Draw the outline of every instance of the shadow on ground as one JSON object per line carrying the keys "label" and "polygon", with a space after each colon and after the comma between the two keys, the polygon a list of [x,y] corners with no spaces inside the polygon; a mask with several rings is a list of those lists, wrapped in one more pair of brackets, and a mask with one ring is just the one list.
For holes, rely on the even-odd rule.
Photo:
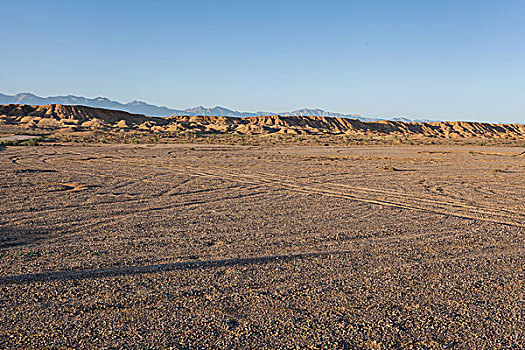
{"label": "shadow on ground", "polygon": [[263,264],[282,261],[288,261],[300,259],[321,257],[333,255],[340,255],[350,253],[350,251],[330,251],[326,252],[312,252],[293,254],[278,255],[242,258],[211,260],[200,260],[151,265],[101,269],[61,271],[55,271],[30,274],[25,274],[0,277],[0,284],[7,284],[33,282],[44,282],[70,280],[77,280],[120,276],[164,272],[178,270],[185,270],[209,268],[217,268],[229,266],[242,266],[258,264]]}

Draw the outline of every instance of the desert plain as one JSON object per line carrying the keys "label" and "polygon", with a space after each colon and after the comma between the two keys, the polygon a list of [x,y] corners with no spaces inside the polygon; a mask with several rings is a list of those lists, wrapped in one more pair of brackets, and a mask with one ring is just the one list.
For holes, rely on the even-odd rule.
{"label": "desert plain", "polygon": [[0,348],[194,349],[217,348],[261,349],[294,348],[333,349],[517,349],[525,347],[525,158],[522,147],[422,145],[339,146],[293,145],[255,146],[195,144],[43,144],[34,147],[8,146],[0,148]]}

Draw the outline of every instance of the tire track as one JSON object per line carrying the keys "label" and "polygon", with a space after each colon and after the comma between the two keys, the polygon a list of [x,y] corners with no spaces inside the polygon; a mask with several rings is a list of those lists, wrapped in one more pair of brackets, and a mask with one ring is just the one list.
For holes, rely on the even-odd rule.
{"label": "tire track", "polygon": [[[7,218],[6,222],[19,224],[29,222],[36,219],[35,214],[42,215],[56,212],[60,212],[66,209],[87,209],[108,210],[101,207],[105,206],[111,206],[125,203],[130,205],[131,203],[148,205],[146,204],[153,201],[155,202],[159,201],[159,197],[154,195],[147,197],[135,198],[111,201],[104,201],[89,203],[82,203],[38,210],[31,210],[31,216],[15,217],[10,217],[20,212],[21,211],[17,208],[11,211],[4,211],[3,213]],[[208,193],[212,192],[230,190],[251,190],[258,189],[258,186],[249,187],[236,185],[238,186],[227,186],[215,188],[210,188],[165,195],[164,197],[172,198],[178,196]],[[202,204],[207,202],[204,200],[195,200]],[[173,206],[178,206],[179,203],[174,203]]]}
{"label": "tire track", "polygon": [[[403,202],[396,199],[389,198],[385,199],[371,198],[370,195],[372,191],[365,191],[364,195],[355,195],[339,190],[328,189],[321,187],[315,187],[308,185],[293,183],[288,180],[284,180],[270,174],[264,174],[264,177],[252,174],[242,174],[222,171],[214,173],[209,171],[202,171],[193,167],[188,166],[184,166],[187,170],[194,171],[194,175],[223,178],[230,180],[235,179],[253,184],[264,184],[269,186],[288,189],[308,194],[316,194],[347,199],[409,210],[413,210],[457,217],[465,219],[478,220],[507,225],[521,227],[525,227],[525,221],[522,214],[517,214],[512,216],[492,210],[466,205],[436,201],[435,204],[438,208],[433,208],[425,207],[418,203]],[[449,206],[454,206],[464,208],[464,212],[453,211]],[[421,198],[413,196],[412,200],[423,202]],[[388,196],[388,192],[383,194]]]}
{"label": "tire track", "polygon": [[[462,197],[454,196],[455,200],[438,200],[434,198],[426,198],[397,191],[347,185],[329,181],[323,182],[315,180],[305,184],[300,177],[296,178],[284,177],[274,174],[244,173],[232,172],[226,167],[212,167],[208,166],[204,169],[179,163],[171,165],[169,162],[153,160],[149,158],[133,158],[119,159],[104,157],[100,157],[95,164],[90,164],[90,167],[102,163],[117,164],[135,169],[145,167],[153,167],[158,170],[162,169],[170,171],[170,175],[178,169],[179,175],[207,177],[213,177],[223,180],[240,182],[258,186],[263,185],[269,187],[295,191],[299,193],[329,196],[415,211],[422,211],[474,220],[478,220],[521,227],[525,227],[525,214],[515,210],[500,208],[493,208],[465,203]],[[72,163],[85,163],[86,154],[80,159],[71,159]],[[151,196],[147,198],[134,199],[130,201],[147,201],[159,197]],[[78,171],[71,171],[67,168],[66,173],[78,173],[86,176],[86,172]],[[126,186],[137,184],[144,179],[122,184]],[[40,162],[44,158],[54,154],[44,154],[39,157]],[[62,161],[59,159],[49,159],[45,161]],[[92,207],[101,203],[91,203]],[[151,182],[162,183],[156,180]],[[163,195],[168,195],[170,190]],[[443,196],[443,192],[438,195]],[[448,198],[452,197],[447,194]]]}

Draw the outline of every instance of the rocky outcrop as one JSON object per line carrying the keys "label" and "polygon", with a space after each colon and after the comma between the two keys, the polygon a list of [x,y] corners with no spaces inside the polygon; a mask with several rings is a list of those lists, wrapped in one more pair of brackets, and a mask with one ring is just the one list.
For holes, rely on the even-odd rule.
{"label": "rocky outcrop", "polygon": [[315,116],[256,116],[243,118],[220,116],[174,116],[166,118],[152,117],[121,111],[81,106],[55,105],[37,106],[14,104],[0,106],[0,124],[4,125],[13,124],[29,128],[53,129],[68,128],[108,129],[149,131],[159,133],[206,133],[265,134],[275,133],[300,135],[309,134],[364,134],[437,137],[442,138],[469,138],[476,137],[510,139],[525,139],[525,124],[496,124],[473,122],[420,122],[380,121],[364,122],[356,119]]}
{"label": "rocky outcrop", "polygon": [[10,117],[16,121],[24,123],[30,120],[53,119],[59,121],[66,119],[69,120],[76,120],[80,123],[88,122],[93,119],[103,120],[106,124],[113,124],[123,120],[130,123],[137,124],[152,120],[156,123],[161,123],[165,122],[165,118],[155,117],[149,117],[142,115],[129,113],[121,111],[82,106],[64,105],[55,104],[38,106],[34,105],[9,104],[0,106],[0,117],[6,118]]}

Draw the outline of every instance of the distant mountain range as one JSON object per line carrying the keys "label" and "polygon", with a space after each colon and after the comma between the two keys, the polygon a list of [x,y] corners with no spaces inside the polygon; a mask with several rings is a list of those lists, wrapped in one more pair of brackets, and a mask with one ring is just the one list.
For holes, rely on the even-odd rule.
{"label": "distant mountain range", "polygon": [[64,96],[58,96],[42,97],[29,93],[21,93],[14,95],[7,95],[0,93],[0,105],[11,104],[44,105],[52,104],[71,105],[81,105],[91,107],[125,111],[131,113],[141,114],[149,116],[166,117],[176,115],[190,116],[194,115],[209,116],[246,117],[252,116],[269,115],[292,116],[310,116],[333,117],[340,117],[356,119],[363,121],[386,120],[409,122],[427,122],[431,120],[412,120],[405,118],[371,118],[365,117],[355,114],[349,114],[329,112],[319,109],[302,109],[289,112],[243,112],[232,110],[218,106],[211,108],[207,108],[202,106],[180,110],[161,106],[152,105],[142,101],[133,101],[125,104],[103,97],[89,98],[70,95]]}

